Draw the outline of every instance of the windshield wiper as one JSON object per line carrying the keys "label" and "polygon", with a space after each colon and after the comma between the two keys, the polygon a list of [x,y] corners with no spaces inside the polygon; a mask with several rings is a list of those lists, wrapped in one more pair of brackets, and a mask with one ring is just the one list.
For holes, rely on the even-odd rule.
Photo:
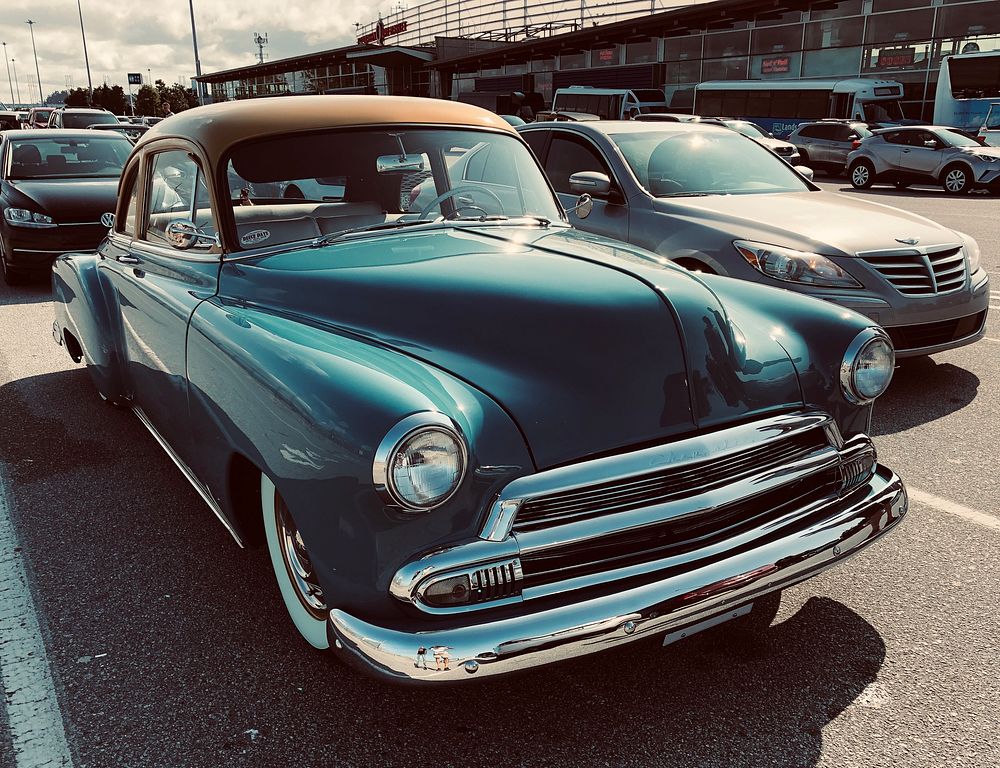
{"label": "windshield wiper", "polygon": [[713,192],[677,192],[656,196],[662,198],[685,197],[696,197],[716,195],[721,193]]}
{"label": "windshield wiper", "polygon": [[435,220],[420,219],[374,224],[352,228],[333,233],[319,238],[315,241],[317,245],[324,245],[332,243],[352,234],[364,232],[373,232],[383,230],[393,230],[410,226],[434,224]]}
{"label": "windshield wiper", "polygon": [[497,214],[495,215],[487,215],[475,217],[459,216],[447,221],[476,222],[498,222],[519,221],[528,220],[536,223],[543,227],[551,226],[552,222],[549,218],[540,215],[526,214],[511,216]]}

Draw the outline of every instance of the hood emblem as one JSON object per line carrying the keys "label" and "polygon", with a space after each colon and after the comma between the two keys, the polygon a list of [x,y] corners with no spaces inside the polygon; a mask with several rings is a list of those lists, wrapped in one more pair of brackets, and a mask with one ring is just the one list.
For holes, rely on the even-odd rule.
{"label": "hood emblem", "polygon": [[910,237],[908,238],[896,238],[895,241],[902,244],[909,245],[917,245],[920,241],[920,237]]}

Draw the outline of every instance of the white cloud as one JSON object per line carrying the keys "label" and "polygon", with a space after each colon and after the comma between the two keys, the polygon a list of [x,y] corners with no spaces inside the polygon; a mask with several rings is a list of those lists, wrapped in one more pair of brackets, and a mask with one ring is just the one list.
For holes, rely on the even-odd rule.
{"label": "white cloud", "polygon": [[[386,12],[396,3],[392,0],[369,2],[362,0],[225,0],[194,0],[202,72],[207,73],[253,63],[256,51],[252,38],[254,32],[267,33],[270,41],[266,51],[272,60],[351,44],[355,38],[354,22],[370,22],[382,8]],[[126,86],[126,72],[139,72],[167,82],[187,81],[195,72],[188,1],[180,0],[82,0],[91,75],[95,86],[105,82]],[[65,88],[68,78],[74,87],[86,87],[87,81],[77,4],[74,0],[4,0],[0,7],[0,40],[6,41],[8,57],[15,59],[22,100],[28,100],[28,91],[35,93],[35,69],[27,18],[36,21],[34,30],[43,95]],[[0,67],[0,101],[10,97],[5,68]]]}

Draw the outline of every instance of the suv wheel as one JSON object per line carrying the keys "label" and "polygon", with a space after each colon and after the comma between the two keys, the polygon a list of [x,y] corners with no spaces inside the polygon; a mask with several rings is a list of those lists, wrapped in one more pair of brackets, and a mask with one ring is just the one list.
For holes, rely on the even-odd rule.
{"label": "suv wheel", "polygon": [[945,169],[942,175],[942,184],[944,191],[950,194],[959,195],[967,193],[970,189],[971,185],[971,176],[969,171],[965,165],[952,165]]}
{"label": "suv wheel", "polygon": [[874,181],[874,168],[870,162],[866,160],[859,160],[851,166],[849,173],[852,186],[858,189],[867,189],[871,187]]}

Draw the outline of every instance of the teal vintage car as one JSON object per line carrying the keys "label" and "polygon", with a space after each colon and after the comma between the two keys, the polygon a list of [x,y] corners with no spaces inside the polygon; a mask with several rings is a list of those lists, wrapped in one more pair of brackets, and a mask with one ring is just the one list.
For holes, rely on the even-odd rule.
{"label": "teal vintage car", "polygon": [[133,410],[241,546],[266,545],[291,622],[306,641],[386,680],[435,683],[484,678],[660,635],[665,643],[728,619],[753,632],[771,623],[781,590],[845,559],[892,529],[906,513],[907,496],[899,477],[878,462],[869,436],[872,403],[890,383],[895,357],[885,333],[858,314],[819,300],[727,278],[694,275],[647,251],[573,230],[527,145],[498,115],[449,101],[363,96],[318,96],[215,104],[173,116],[141,137],[124,170],[113,227],[96,254],[63,255],[54,265],[55,340],[88,369],[102,398]]}

